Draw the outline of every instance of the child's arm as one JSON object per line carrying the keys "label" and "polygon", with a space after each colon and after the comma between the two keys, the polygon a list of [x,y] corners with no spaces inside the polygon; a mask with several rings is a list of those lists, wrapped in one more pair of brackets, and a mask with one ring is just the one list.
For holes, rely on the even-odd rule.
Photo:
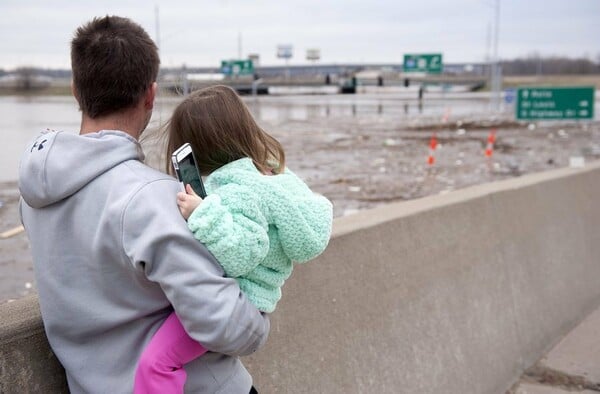
{"label": "child's arm", "polygon": [[246,274],[256,267],[265,257],[269,249],[268,224],[260,205],[260,201],[257,195],[248,188],[238,184],[230,184],[218,188],[214,193],[206,197],[197,207],[188,218],[188,226],[196,238],[203,243],[221,264],[227,276],[232,277],[238,277]]}
{"label": "child's arm", "polygon": [[[295,198],[284,197],[275,199],[271,210],[276,222],[282,246],[286,254],[292,261],[300,263],[312,260],[324,251],[329,241],[332,227],[332,203],[323,196],[311,192],[303,193],[297,190]],[[294,193],[294,189],[288,189],[282,192],[289,195]]]}
{"label": "child's arm", "polygon": [[329,241],[331,233],[333,211],[331,202],[323,196],[312,192],[304,182],[287,167],[284,173],[271,178],[273,186],[268,197],[269,215],[270,223],[276,224],[280,241],[285,254],[293,261],[297,263],[305,262],[313,259],[323,252]]}

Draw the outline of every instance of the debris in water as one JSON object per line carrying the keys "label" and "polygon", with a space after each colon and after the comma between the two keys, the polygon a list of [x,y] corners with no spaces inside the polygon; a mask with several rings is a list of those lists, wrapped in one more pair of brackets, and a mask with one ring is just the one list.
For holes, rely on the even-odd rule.
{"label": "debris in water", "polygon": [[395,146],[400,145],[400,142],[396,140],[388,138],[389,139],[385,139],[383,143],[384,146]]}
{"label": "debris in water", "polygon": [[3,239],[11,237],[16,235],[19,234],[24,231],[24,227],[23,226],[19,226],[12,229],[6,231],[2,233],[0,233],[0,239]]}
{"label": "debris in water", "polygon": [[561,128],[558,132],[558,135],[562,138],[567,138],[570,136],[562,129]]}
{"label": "debris in water", "polygon": [[359,211],[358,209],[350,208],[349,209],[345,209],[343,212],[343,216],[347,216],[358,213]]}
{"label": "debris in water", "polygon": [[584,157],[579,156],[569,157],[569,166],[572,168],[583,168],[585,165],[585,161]]}
{"label": "debris in water", "polygon": [[360,192],[361,188],[360,186],[352,186],[348,187],[348,189],[350,192]]}

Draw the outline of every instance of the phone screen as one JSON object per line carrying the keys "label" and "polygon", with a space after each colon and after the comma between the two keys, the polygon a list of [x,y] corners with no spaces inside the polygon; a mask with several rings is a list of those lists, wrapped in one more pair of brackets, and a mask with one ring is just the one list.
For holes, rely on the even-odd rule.
{"label": "phone screen", "polygon": [[200,175],[198,171],[192,154],[188,154],[183,160],[179,162],[179,171],[181,179],[180,179],[184,185],[190,184],[193,189],[201,198],[205,198],[206,194]]}

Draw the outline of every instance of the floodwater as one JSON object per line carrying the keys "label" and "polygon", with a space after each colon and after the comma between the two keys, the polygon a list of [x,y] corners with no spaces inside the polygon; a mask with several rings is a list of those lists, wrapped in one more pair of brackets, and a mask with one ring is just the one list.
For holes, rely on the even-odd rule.
{"label": "floodwater", "polygon": [[[420,105],[417,100],[407,100],[404,96],[365,94],[361,95],[284,96],[268,96],[248,97],[244,99],[258,122],[269,130],[273,127],[285,127],[285,123],[306,121],[327,123],[342,118],[359,120],[375,116],[382,121],[396,121],[404,123],[410,118],[442,116],[447,113],[454,115],[466,115],[487,111],[489,105],[487,100],[474,98],[447,101],[437,100],[426,100]],[[31,97],[5,96],[0,98],[0,132],[2,136],[3,151],[0,157],[0,182],[15,181],[18,175],[18,162],[22,152],[30,141],[42,131],[47,129],[71,132],[79,131],[80,115],[76,101],[70,96],[35,96]],[[182,99],[177,97],[165,97],[158,100],[149,128],[156,129],[167,120],[175,107]]]}
{"label": "floodwater", "polygon": [[[286,152],[286,164],[308,183],[311,189],[329,198],[333,202],[334,216],[339,217],[393,202],[446,193],[472,185],[568,166],[572,157],[584,158],[586,162],[600,159],[600,122],[515,122],[510,106],[504,112],[491,115],[488,101],[481,95],[464,95],[459,99],[425,99],[421,106],[416,100],[392,94],[361,94],[357,95],[262,97],[244,99],[260,125],[282,143]],[[19,192],[16,183],[19,156],[31,139],[46,128],[77,132],[80,118],[75,101],[69,97],[0,97],[0,127],[3,139],[3,151],[0,157],[0,233],[20,226],[18,211]],[[23,232],[0,240],[0,303],[35,292],[35,283],[28,239]],[[164,96],[158,100],[146,138],[142,141],[149,165],[159,166],[160,145],[152,137],[169,116],[181,98]],[[430,139],[435,132],[438,141],[434,165],[427,165]],[[493,157],[483,155],[491,129],[497,130]],[[600,112],[596,104],[596,120]]]}

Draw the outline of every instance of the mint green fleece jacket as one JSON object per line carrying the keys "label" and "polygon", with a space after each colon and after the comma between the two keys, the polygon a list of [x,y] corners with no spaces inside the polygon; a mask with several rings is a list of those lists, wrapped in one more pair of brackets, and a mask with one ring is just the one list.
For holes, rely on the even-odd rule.
{"label": "mint green fleece jacket", "polygon": [[205,184],[208,195],[189,217],[188,226],[198,240],[206,246],[223,267],[226,275],[237,280],[241,289],[258,309],[265,312],[272,312],[281,297],[281,287],[292,272],[294,263],[307,262],[322,253],[329,241],[332,224],[332,204],[323,196],[313,193],[304,182],[288,169],[281,174],[267,176],[260,173],[248,157],[227,164],[215,171],[207,177]]}

